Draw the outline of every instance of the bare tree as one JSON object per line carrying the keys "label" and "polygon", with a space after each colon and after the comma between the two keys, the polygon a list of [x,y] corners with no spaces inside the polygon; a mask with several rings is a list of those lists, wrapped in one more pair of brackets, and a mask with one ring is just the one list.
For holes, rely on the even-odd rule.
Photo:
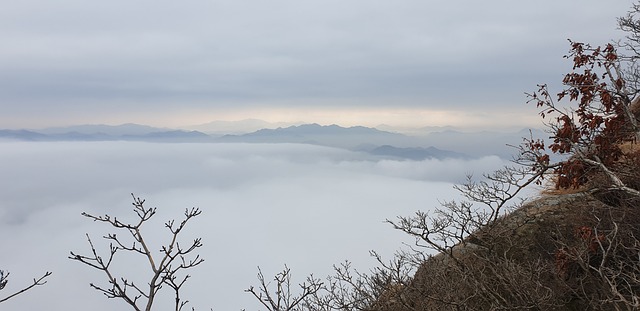
{"label": "bare tree", "polygon": [[[176,311],[182,310],[189,301],[181,298],[181,290],[186,281],[190,278],[190,274],[180,274],[185,270],[195,267],[204,261],[195,251],[202,246],[201,238],[197,238],[185,246],[180,244],[178,237],[190,220],[200,215],[201,211],[197,208],[185,209],[184,217],[178,224],[173,220],[167,221],[164,225],[170,233],[170,240],[164,245],[160,247],[159,254],[153,251],[150,244],[142,233],[142,227],[156,212],[156,208],[144,208],[145,201],[132,195],[134,210],[138,220],[133,223],[122,222],[117,218],[109,215],[97,216],[86,213],[81,214],[94,221],[106,223],[117,229],[128,233],[126,238],[113,233],[108,234],[102,237],[110,242],[108,254],[104,256],[99,254],[90,236],[87,233],[87,240],[91,250],[91,255],[81,255],[71,252],[69,259],[82,263],[103,272],[107,279],[107,285],[89,284],[92,288],[103,293],[106,297],[122,299],[135,310],[151,310],[154,303],[161,289],[166,286],[172,289],[175,302],[174,306]],[[146,263],[151,275],[144,285],[135,283],[125,276],[118,276],[114,270],[112,265],[117,254],[122,252],[140,255]]]}
{"label": "bare tree", "polygon": [[[48,271],[38,278],[34,278],[31,284],[11,294],[10,294],[3,298],[0,298],[0,303],[4,302],[31,289],[37,286],[41,286],[47,283],[46,278],[50,276],[53,273]],[[0,269],[0,290],[4,290],[8,282],[9,272]]]}
{"label": "bare tree", "polygon": [[[291,285],[291,273],[289,268],[285,265],[284,269],[273,277],[273,283],[266,280],[260,268],[258,266],[258,278],[259,282],[258,289],[252,286],[245,290],[245,292],[252,294],[268,311],[287,311],[310,310],[313,308],[310,303],[311,297],[316,296],[323,287],[323,282],[315,278],[311,275],[307,277],[307,281],[298,285],[301,291],[298,295],[293,292],[295,286]],[[269,287],[276,286],[273,290]]]}

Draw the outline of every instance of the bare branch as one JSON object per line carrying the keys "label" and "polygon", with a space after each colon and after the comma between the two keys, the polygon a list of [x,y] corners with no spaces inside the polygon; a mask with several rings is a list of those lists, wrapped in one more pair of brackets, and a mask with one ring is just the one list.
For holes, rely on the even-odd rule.
{"label": "bare branch", "polygon": [[[47,283],[46,278],[53,274],[48,271],[38,279],[34,278],[30,285],[16,292],[5,297],[0,299],[0,303],[4,302],[31,289],[37,286],[41,286]],[[0,270],[0,290],[4,289],[8,282],[7,278],[10,273]]]}
{"label": "bare branch", "polygon": [[318,292],[324,288],[324,283],[310,275],[306,281],[298,285],[301,292],[297,295],[292,292],[291,275],[290,269],[285,265],[283,271],[275,275],[273,279],[275,288],[272,292],[271,287],[272,283],[265,280],[264,275],[258,266],[258,274],[259,288],[251,286],[244,291],[250,293],[255,298],[269,311],[278,311],[309,310],[309,305],[312,301],[312,297],[317,297]]}

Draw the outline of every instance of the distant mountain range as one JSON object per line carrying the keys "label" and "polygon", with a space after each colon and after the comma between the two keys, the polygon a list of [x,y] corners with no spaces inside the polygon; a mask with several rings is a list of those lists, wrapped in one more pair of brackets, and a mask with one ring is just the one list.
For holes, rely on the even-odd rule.
{"label": "distant mountain range", "polygon": [[63,135],[67,133],[77,132],[78,133],[90,135],[98,133],[116,137],[119,136],[129,135],[134,136],[142,136],[150,133],[159,132],[165,132],[172,131],[175,129],[165,128],[160,128],[137,124],[130,123],[114,126],[113,125],[95,124],[80,125],[65,127],[55,127],[38,130],[33,131],[45,134],[54,134]]}
{"label": "distant mountain range", "polygon": [[292,123],[278,122],[274,123],[258,119],[243,119],[245,120],[233,121],[214,121],[203,124],[186,127],[185,130],[196,130],[214,136],[218,136],[230,134],[236,135],[254,132],[263,129],[273,129],[281,127],[289,127],[287,126],[306,124],[303,122],[296,122]]}
{"label": "distant mountain range", "polygon": [[0,139],[8,139],[26,141],[148,141],[171,142],[202,142],[211,141],[212,137],[204,133],[195,131],[171,130],[150,127],[141,125],[130,124],[118,125],[120,126],[96,125],[92,125],[74,126],[66,128],[52,128],[40,130],[0,130]]}
{"label": "distant mountain range", "polygon": [[[529,132],[522,131],[513,133],[477,132],[466,133],[445,129],[420,136],[411,136],[362,126],[346,127],[335,125],[304,124],[270,129],[261,129],[253,132],[241,134],[213,135],[194,130],[159,128],[136,124],[125,124],[116,126],[106,125],[84,125],[33,130],[14,130],[8,129],[0,130],[0,139],[5,140],[34,141],[124,141],[218,143],[296,143],[320,145],[369,153],[373,156],[415,160],[434,158],[464,158],[496,155],[507,158],[515,151],[506,144],[518,145],[524,137],[529,136]],[[538,130],[534,135],[538,137],[544,137]]]}
{"label": "distant mountain range", "polygon": [[353,149],[362,145],[404,144],[408,143],[412,139],[406,135],[377,130],[378,129],[359,126],[345,128],[337,125],[324,126],[316,124],[304,124],[306,125],[292,126],[284,128],[270,129],[262,129],[255,132],[239,135],[225,135],[219,138],[220,141],[229,142],[256,142],[279,143],[302,143],[322,145],[349,149]]}

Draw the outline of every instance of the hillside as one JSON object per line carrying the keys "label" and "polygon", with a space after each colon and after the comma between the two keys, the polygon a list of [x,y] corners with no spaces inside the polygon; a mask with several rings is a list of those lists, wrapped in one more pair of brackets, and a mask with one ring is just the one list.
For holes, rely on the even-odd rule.
{"label": "hillside", "polygon": [[378,310],[494,310],[498,309],[517,310],[623,310],[627,300],[640,290],[640,283],[627,283],[640,277],[640,270],[637,265],[640,231],[640,212],[635,207],[635,202],[624,207],[607,205],[586,192],[568,194],[546,195],[527,204],[500,220],[494,225],[474,233],[461,244],[454,247],[450,254],[438,254],[421,264],[411,281],[384,293],[373,309]]}
{"label": "hillside", "polygon": [[[640,212],[637,208],[640,199],[626,197],[617,191],[599,191],[592,187],[577,191],[545,193],[494,222],[490,222],[468,236],[461,243],[424,261],[409,281],[403,284],[389,285],[372,309],[397,311],[420,310],[617,310],[637,308],[640,289],[640,268],[637,263],[640,252]],[[460,222],[451,225],[461,226]]]}

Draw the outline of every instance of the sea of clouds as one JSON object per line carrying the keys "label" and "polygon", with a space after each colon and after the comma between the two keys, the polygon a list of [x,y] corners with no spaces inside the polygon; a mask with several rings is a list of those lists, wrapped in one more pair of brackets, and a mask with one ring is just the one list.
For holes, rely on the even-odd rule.
{"label": "sea of clouds", "polygon": [[[46,271],[54,272],[47,284],[1,304],[3,310],[123,310],[129,308],[120,300],[109,300],[88,286],[90,282],[105,284],[102,272],[68,259],[69,251],[88,255],[90,251],[85,234],[89,234],[106,256],[107,246],[99,237],[115,231],[107,225],[94,222],[80,215],[83,211],[98,215],[109,214],[124,220],[134,220],[130,193],[145,199],[147,207],[157,207],[158,213],[144,231],[156,251],[168,237],[162,222],[182,216],[185,208],[198,207],[203,213],[188,225],[183,237],[184,244],[200,236],[205,244],[199,251],[205,262],[191,271],[193,277],[184,288],[183,296],[198,310],[260,310],[258,302],[243,290],[256,283],[257,266],[270,278],[286,265],[292,270],[295,282],[301,282],[311,273],[322,278],[332,273],[332,266],[349,259],[358,270],[366,271],[375,265],[368,250],[375,250],[388,258],[405,243],[413,243],[411,238],[391,228],[384,220],[436,207],[439,201],[459,198],[452,184],[464,181],[467,174],[479,175],[500,168],[507,161],[493,156],[470,160],[440,160],[406,161],[377,158],[361,153],[318,146],[293,144],[208,144],[117,142],[0,142],[0,269],[11,271],[9,283],[0,297],[27,284]],[[134,276],[148,270],[142,258],[121,257],[116,268]]]}

